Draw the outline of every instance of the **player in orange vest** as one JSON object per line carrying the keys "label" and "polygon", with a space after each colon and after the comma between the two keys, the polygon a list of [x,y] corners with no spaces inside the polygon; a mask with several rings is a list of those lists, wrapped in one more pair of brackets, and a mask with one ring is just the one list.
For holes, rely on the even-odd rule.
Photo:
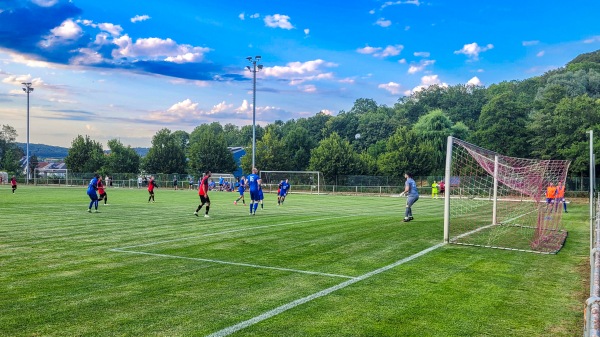
{"label": "player in orange vest", "polygon": [[559,182],[557,187],[556,194],[556,203],[557,203],[556,207],[558,210],[558,203],[561,202],[563,203],[564,211],[566,213],[568,213],[567,208],[567,207],[564,196],[565,190],[565,186],[561,184],[563,183],[561,182]]}
{"label": "player in orange vest", "polygon": [[551,182],[550,182],[546,192],[546,199],[547,205],[546,209],[548,209],[548,206],[552,204],[556,198],[557,194],[557,187]]}

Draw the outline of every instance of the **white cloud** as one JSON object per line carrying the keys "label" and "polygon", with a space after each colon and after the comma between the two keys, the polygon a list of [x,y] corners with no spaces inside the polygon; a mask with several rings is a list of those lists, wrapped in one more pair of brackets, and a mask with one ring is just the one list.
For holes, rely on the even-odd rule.
{"label": "white cloud", "polygon": [[216,105],[214,105],[210,112],[210,114],[216,114],[220,112],[228,111],[229,109],[233,108],[233,104],[228,104],[224,101],[220,103],[219,103]]}
{"label": "white cloud", "polygon": [[331,115],[329,116],[333,115],[333,112],[331,110],[327,109],[322,109],[321,108],[320,113],[327,115]]}
{"label": "white cloud", "polygon": [[371,47],[367,45],[366,47],[357,49],[357,52],[363,54],[371,54],[375,57],[380,57],[382,58],[392,56],[396,56],[400,54],[404,47],[403,45],[389,45],[385,48],[379,47]]}
{"label": "white cloud", "polygon": [[133,23],[145,21],[150,19],[150,16],[146,15],[137,15],[129,20]]}
{"label": "white cloud", "polygon": [[375,14],[375,10],[373,9],[369,11],[369,14]]}
{"label": "white cloud", "polygon": [[6,77],[2,80],[2,83],[6,83],[6,84],[18,86],[22,86],[22,83],[32,83],[32,87],[36,88],[41,86],[45,84],[44,83],[38,76],[38,78],[34,78],[29,74],[27,75],[10,75]]}
{"label": "white cloud", "polygon": [[385,84],[380,84],[379,83],[378,88],[386,90],[392,94],[395,95],[399,94],[400,92],[401,87],[400,84],[394,82],[390,82]]}
{"label": "white cloud", "polygon": [[407,62],[405,58],[398,60],[398,63],[402,64],[406,64],[406,62]]}
{"label": "white cloud", "polygon": [[260,17],[260,14],[258,13],[256,13],[251,15],[250,14],[250,18],[255,19]]}
{"label": "white cloud", "polygon": [[97,64],[102,63],[103,59],[102,55],[95,50],[88,48],[81,48],[77,50],[79,51],[78,55],[70,59],[70,64],[81,65],[86,65]]}
{"label": "white cloud", "polygon": [[266,26],[272,28],[280,28],[289,30],[294,28],[292,24],[289,22],[290,18],[289,16],[285,15],[277,14],[273,14],[275,15],[267,15],[264,20]]}
{"label": "white cloud", "polygon": [[195,62],[201,61],[206,53],[210,51],[210,48],[200,47],[195,47],[186,44],[180,45],[170,38],[165,39],[155,38],[138,38],[134,44],[132,40],[128,35],[124,35],[114,40],[114,42],[119,48],[113,51],[113,57],[130,57],[135,58],[137,57],[151,59],[163,59],[166,61],[178,63]]}
{"label": "white cloud", "polygon": [[112,35],[112,36],[116,37],[120,36],[123,29],[120,25],[115,25],[111,23],[100,23],[99,25],[98,23],[98,28],[103,31],[105,31]]}
{"label": "white cloud", "polygon": [[309,35],[310,31],[310,29],[306,28],[308,29],[304,29],[304,31],[305,35]]}
{"label": "white cloud", "polygon": [[544,50],[541,51],[536,54],[537,57],[541,57],[544,56],[545,52]]}
{"label": "white cloud", "polygon": [[528,41],[522,41],[522,45],[525,46],[533,46],[539,44],[540,41],[538,40],[532,40]]}
{"label": "white cloud", "polygon": [[381,7],[381,9],[384,9],[385,7],[397,5],[409,4],[418,6],[421,4],[419,0],[408,0],[404,1],[388,1],[384,3]]}
{"label": "white cloud", "polygon": [[491,44],[489,44],[483,47],[478,45],[475,41],[474,43],[469,44],[465,44],[462,49],[458,50],[453,53],[458,54],[463,54],[467,55],[470,59],[475,61],[478,60],[479,56],[480,53],[493,49],[494,46]]}
{"label": "white cloud", "polygon": [[476,77],[471,78],[467,83],[467,85],[476,86],[483,86],[483,84],[478,77],[474,76]]}
{"label": "white cloud", "polygon": [[424,58],[430,57],[430,53],[428,52],[415,52],[412,54],[416,57],[426,57]]}
{"label": "white cloud", "polygon": [[82,36],[82,29],[77,23],[70,19],[66,19],[61,25],[54,28],[50,30],[50,34],[44,37],[44,40],[40,44],[41,46],[46,47],[52,46],[56,44],[62,44],[66,43],[71,42],[78,39]]}
{"label": "white cloud", "polygon": [[410,74],[414,74],[418,72],[423,71],[427,66],[432,65],[435,63],[435,60],[422,60],[417,64],[411,64],[408,70],[409,75]]}
{"label": "white cloud", "polygon": [[443,82],[439,79],[438,75],[426,75],[421,78],[421,80],[420,84],[411,90],[408,90],[404,92],[405,95],[409,95],[415,92],[425,89],[430,86],[433,85],[437,85],[443,87],[447,87],[448,85],[447,83]]}
{"label": "white cloud", "polygon": [[58,1],[59,0],[32,0],[32,2],[41,7],[51,7],[55,5]]}
{"label": "white cloud", "polygon": [[247,100],[243,100],[242,105],[234,110],[237,112],[242,113],[250,111],[252,105],[248,103],[248,101]]}
{"label": "white cloud", "polygon": [[385,20],[384,18],[380,18],[374,23],[377,25],[383,27],[387,27],[391,26],[392,22],[389,20]]}
{"label": "white cloud", "polygon": [[316,86],[311,84],[301,87],[302,92],[309,93],[315,93],[317,90]]}
{"label": "white cloud", "polygon": [[329,76],[322,72],[321,67],[333,67],[337,66],[337,64],[324,61],[325,60],[318,59],[317,60],[309,61],[303,63],[301,62],[290,62],[285,66],[281,66],[267,67],[263,68],[263,72],[265,76],[278,77],[288,77],[294,75],[315,75],[321,74],[325,76]]}
{"label": "white cloud", "polygon": [[238,16],[240,20],[245,20],[245,12],[244,14],[243,12],[238,15]]}
{"label": "white cloud", "polygon": [[596,35],[598,36],[593,36],[589,38],[584,40],[583,43],[588,44],[598,42],[600,42],[600,35]]}
{"label": "white cloud", "polygon": [[351,78],[345,78],[338,81],[338,82],[342,83],[353,84],[355,83],[355,80]]}

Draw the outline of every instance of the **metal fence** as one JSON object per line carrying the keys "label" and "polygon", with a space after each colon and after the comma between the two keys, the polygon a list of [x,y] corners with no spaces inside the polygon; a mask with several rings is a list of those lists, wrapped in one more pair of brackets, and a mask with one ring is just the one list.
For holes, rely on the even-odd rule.
{"label": "metal fence", "polygon": [[[600,209],[598,203],[600,199],[596,197],[595,210],[591,212],[594,216],[590,222],[590,296],[585,303],[585,313],[584,317],[585,325],[584,336],[589,337],[600,337],[600,213],[599,215]],[[593,209],[593,205],[589,206]]]}

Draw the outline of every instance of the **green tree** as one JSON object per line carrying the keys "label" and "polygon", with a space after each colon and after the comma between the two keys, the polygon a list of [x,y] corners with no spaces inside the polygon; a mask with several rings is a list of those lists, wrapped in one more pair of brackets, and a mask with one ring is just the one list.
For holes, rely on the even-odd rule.
{"label": "green tree", "polygon": [[182,173],[186,171],[186,157],[180,142],[173,135],[169,129],[165,128],[160,130],[153,136],[152,145],[149,151],[142,161],[142,167],[146,172],[153,173],[165,173],[169,174],[176,173]]}
{"label": "green tree", "polygon": [[110,139],[107,144],[111,152],[106,157],[105,164],[102,170],[105,173],[113,174],[116,173],[139,173],[140,169],[140,157],[132,147],[130,146],[125,147],[118,139]]}
{"label": "green tree", "polygon": [[338,176],[343,175],[350,175],[360,173],[361,165],[359,156],[354,150],[349,142],[341,138],[338,134],[334,132],[327,138],[320,141],[318,146],[311,151],[311,156],[309,164],[310,169],[322,172],[326,181],[335,182]]}
{"label": "green tree", "polygon": [[0,168],[8,172],[12,172],[14,174],[20,174],[21,168],[20,170],[19,161],[23,155],[23,151],[17,146],[15,142],[17,135],[16,130],[12,127],[8,125],[3,125],[0,131]]}
{"label": "green tree", "polygon": [[398,179],[402,177],[405,172],[409,172],[415,175],[429,175],[435,167],[435,150],[432,145],[421,141],[417,135],[406,127],[399,127],[396,131],[387,141],[387,151],[378,158],[377,163],[378,169],[381,173]]}
{"label": "green tree", "polygon": [[[289,170],[289,163],[288,158],[290,157],[286,154],[283,141],[279,139],[273,130],[269,128],[261,139],[257,141],[255,155],[255,164],[259,170]],[[252,148],[250,147],[246,149],[246,155],[241,160],[242,168],[244,172],[250,172],[252,164]]]}
{"label": "green tree", "polygon": [[85,137],[78,135],[72,142],[71,146],[68,151],[68,155],[65,159],[65,163],[68,169],[76,173],[91,173],[98,172],[104,164],[105,156],[103,149],[102,144],[92,139],[87,135]]}
{"label": "green tree", "polygon": [[225,134],[221,128],[217,128],[214,124],[204,124],[199,126],[194,129],[190,135],[190,143],[188,151],[188,167],[190,173],[200,176],[202,172],[209,170],[213,172],[226,173],[230,173],[236,170],[237,168],[232,152],[228,149]]}
{"label": "green tree", "polygon": [[311,157],[310,152],[316,145],[316,143],[310,136],[307,130],[302,127],[297,127],[287,133],[283,139],[284,151],[280,156],[284,156],[289,165],[287,169],[301,171],[306,170]]}
{"label": "green tree", "polygon": [[516,157],[528,157],[529,153],[529,133],[526,128],[529,122],[529,106],[519,100],[516,93],[508,91],[495,96],[483,107],[478,124],[478,129],[473,133],[474,143],[487,149],[501,153],[505,155]]}

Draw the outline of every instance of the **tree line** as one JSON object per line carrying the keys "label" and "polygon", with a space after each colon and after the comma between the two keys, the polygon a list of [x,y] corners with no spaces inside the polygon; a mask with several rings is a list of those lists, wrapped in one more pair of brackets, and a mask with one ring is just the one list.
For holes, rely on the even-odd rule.
{"label": "tree line", "polygon": [[[256,163],[260,170],[320,170],[327,181],[335,181],[336,177],[346,175],[382,175],[399,179],[406,170],[416,175],[443,175],[446,140],[450,135],[508,156],[544,159],[567,159],[572,161],[570,175],[587,175],[589,145],[586,131],[595,130],[600,135],[600,51],[579,55],[564,67],[525,80],[501,82],[488,87],[467,85],[441,86],[435,85],[400,98],[393,106],[380,105],[368,98],[357,99],[350,110],[340,112],[334,116],[320,112],[311,117],[285,121],[278,120],[265,126],[256,126]],[[153,136],[151,150],[141,159],[130,146],[125,146],[115,139],[108,141],[109,154],[105,156],[101,144],[85,136],[78,136],[73,142],[66,160],[68,168],[76,172],[126,172],[187,173],[196,175],[208,169],[214,172],[233,172],[237,167],[227,146],[244,146],[248,155],[241,158],[243,172],[250,172],[251,159],[252,127],[214,123],[197,126],[191,133],[162,129]]]}

